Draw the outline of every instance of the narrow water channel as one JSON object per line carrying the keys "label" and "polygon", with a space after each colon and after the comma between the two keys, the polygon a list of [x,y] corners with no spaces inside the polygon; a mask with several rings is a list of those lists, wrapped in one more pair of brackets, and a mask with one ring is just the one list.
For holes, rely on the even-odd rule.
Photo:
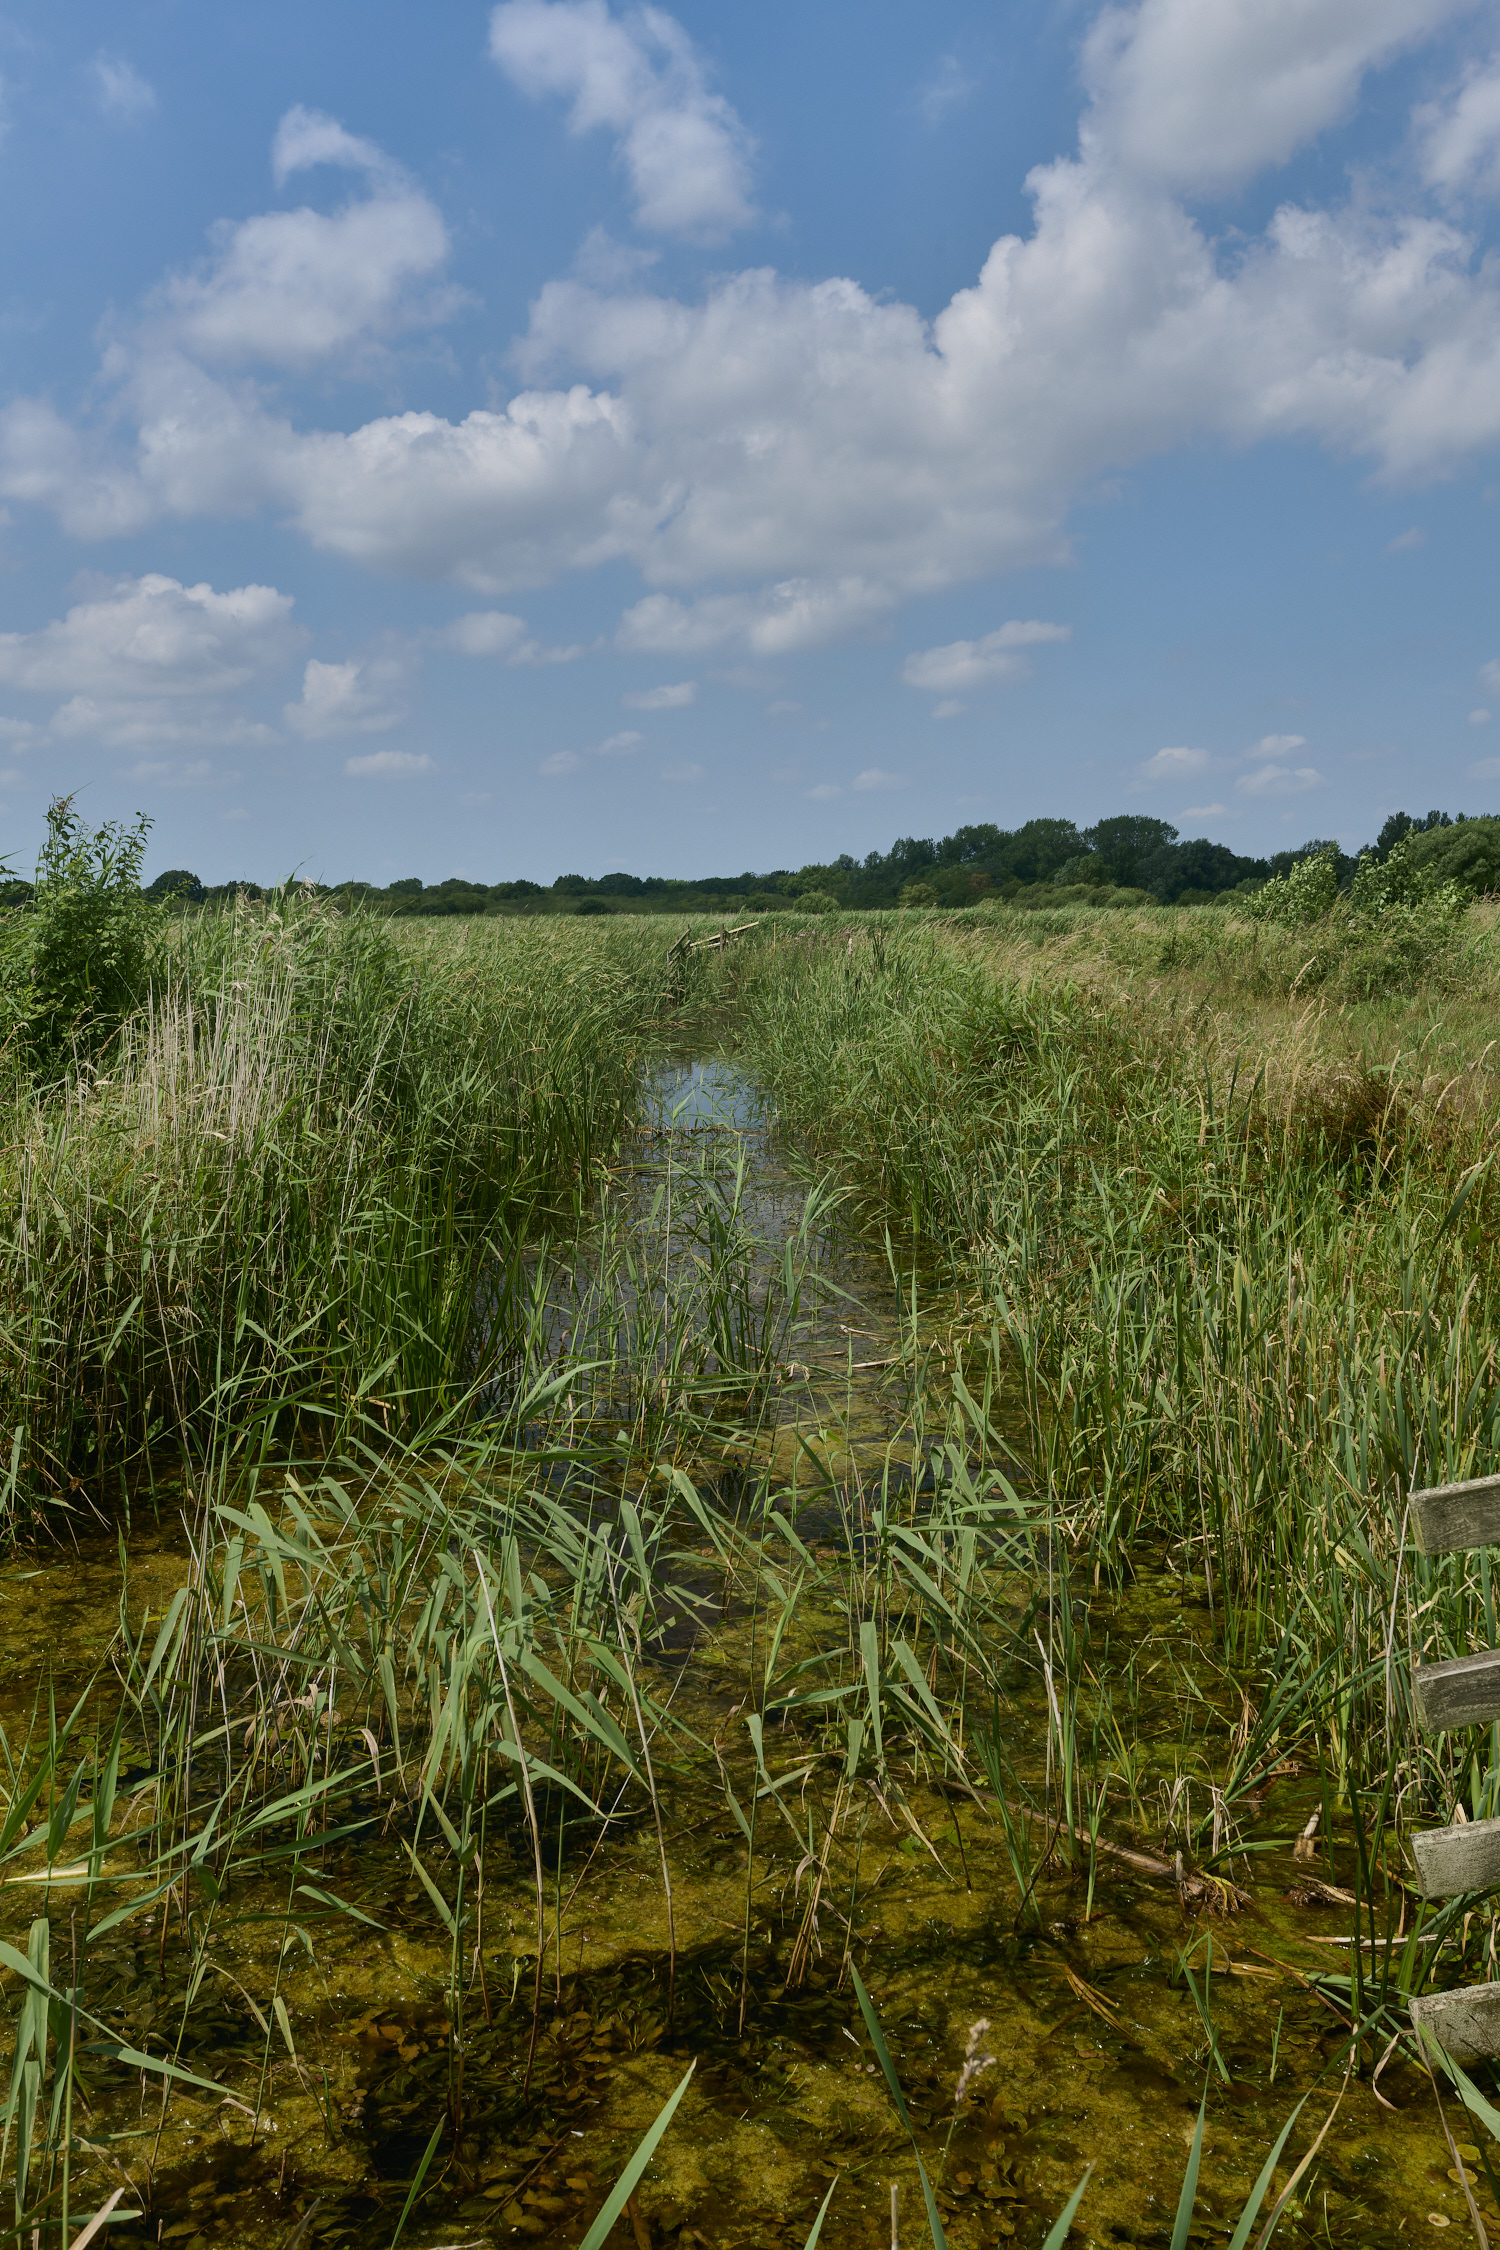
{"label": "narrow water channel", "polygon": [[[221,1883],[187,1884],[133,1911],[125,1854],[113,1887],[12,1859],[0,1932],[21,1954],[47,1922],[55,1982],[74,1981],[116,2041],[190,2071],[164,2105],[161,2075],[101,2070],[78,2141],[76,2214],[126,2184],[107,2233],[114,2245],[296,2245],[580,2243],[610,2184],[691,2065],[683,2101],[612,2240],[636,2245],[801,2246],[830,2187],[824,2245],[919,2244],[931,2239],[917,2168],[853,1990],[856,1969],[871,1992],[950,2244],[1038,2244],[1087,2167],[1094,2166],[1074,2241],[1167,2244],[1201,2099],[1209,2118],[1193,2242],[1223,2241],[1290,2110],[1312,2097],[1280,2178],[1340,2097],[1316,2171],[1280,2223],[1283,2241],[1395,2246],[1464,2216],[1425,2082],[1405,2063],[1343,2085],[1339,1828],[1313,1868],[1291,1850],[1320,1786],[1291,1760],[1218,1807],[1228,1692],[1215,1672],[1206,1589],[1147,1558],[1124,1592],[1078,1585],[990,1411],[954,1404],[951,1320],[897,1288],[881,1246],[853,1239],[836,1183],[808,1183],[733,1060],[692,1056],[664,1063],[581,1241],[547,1265],[537,1302],[538,1365],[577,1366],[508,1476],[533,1496],[511,1563],[553,1667],[589,1588],[649,1542],[631,1597],[601,1596],[650,1765],[650,1790],[591,1800],[538,1744],[534,1811],[497,1794],[470,1850],[432,1790],[439,1770],[382,1735],[368,1771],[357,1714],[284,1700],[275,1744],[236,1708],[225,1759],[263,1756],[317,1782],[344,1756],[358,1778],[319,1806],[316,1863],[283,1836]],[[200,1732],[266,1657],[267,1615],[233,1632],[222,1558],[251,1517],[163,1487],[160,1513],[16,1558],[0,1575],[0,1702],[13,1774],[95,1678],[106,1733],[133,1642],[137,1685],[182,1583],[209,1568],[221,1627],[201,1666]],[[443,1577],[482,1643],[462,1533],[444,1520],[411,1584],[430,1610]],[[149,1688],[136,1695],[121,1768],[145,1815],[166,1789]],[[343,1521],[350,1555],[392,1514],[392,1485],[368,1473]],[[337,1515],[304,1478],[293,1490],[315,1529]],[[672,1434],[666,1467],[641,1449],[640,1433]]]}

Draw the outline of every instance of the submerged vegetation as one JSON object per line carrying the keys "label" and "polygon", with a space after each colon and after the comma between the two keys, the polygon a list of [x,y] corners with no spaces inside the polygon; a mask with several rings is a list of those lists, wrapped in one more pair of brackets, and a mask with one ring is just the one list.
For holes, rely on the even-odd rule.
{"label": "submerged vegetation", "polygon": [[1418,1732],[1410,1664],[1497,1642],[1487,1557],[1414,1557],[1404,1527],[1411,1487],[1500,1468],[1493,914],[1404,879],[1393,873],[1284,911],[807,913],[695,951],[651,918],[409,923],[292,894],[150,921],[124,997],[13,1020],[0,1326],[9,1561],[0,1576],[6,2224],[28,2243],[557,2244],[1252,2243],[1394,2244],[1500,2205],[1486,2078],[1432,2079],[1408,2028],[1412,1992],[1497,1974],[1497,1924],[1483,1900],[1421,1901],[1404,1844],[1413,1825],[1500,1813],[1495,1742]]}

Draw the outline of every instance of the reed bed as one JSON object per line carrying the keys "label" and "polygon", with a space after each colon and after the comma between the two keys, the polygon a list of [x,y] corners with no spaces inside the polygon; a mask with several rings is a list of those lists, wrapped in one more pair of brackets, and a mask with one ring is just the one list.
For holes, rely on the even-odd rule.
{"label": "reed bed", "polygon": [[[1340,1793],[1395,1786],[1384,1811],[1399,1822],[1495,1810],[1492,1765],[1418,1736],[1409,1696],[1409,1663],[1495,1640],[1485,1558],[1427,1562],[1406,1552],[1405,1505],[1412,1487],[1486,1473],[1498,1465],[1496,1120],[1483,1053],[1456,1054],[1436,992],[1425,1046],[1382,1056],[1358,1016],[1283,1011],[1273,1055],[1234,1038],[1234,987],[1216,1014],[1200,990],[1186,1009],[1164,970],[1109,993],[1065,975],[1017,974],[1026,936],[999,921],[990,931],[849,932],[843,945],[788,947],[784,962],[746,964],[741,986],[747,1046],[786,1116],[825,1154],[841,1153],[878,1207],[970,1289],[975,1337],[1024,1402],[1026,1454],[1089,1571],[1122,1580],[1144,1549],[1206,1576],[1224,1655],[1246,1674],[1292,1642]],[[1456,1066],[1438,1084],[1428,1064],[1436,1047]],[[1477,957],[1491,975],[1487,932]]]}
{"label": "reed bed", "polygon": [[[1485,1060],[1432,986],[1427,1044],[1407,1063],[1334,1005],[1162,962],[1160,918],[1066,916],[1038,949],[1036,917],[778,922],[723,951],[669,955],[677,928],[641,919],[398,931],[294,903],[185,926],[145,1008],[98,1066],[12,1098],[18,1227],[3,1254],[13,1531],[42,1495],[132,1516],[115,1554],[82,1545],[110,1613],[52,1659],[0,1673],[0,1959],[12,2029],[0,2157],[19,2240],[75,2247],[101,2212],[116,2243],[453,2244],[997,2245],[1197,2238],[1381,2244],[1490,2200],[1484,2092],[1456,2081],[1460,2139],[1442,2140],[1404,2011],[1426,1981],[1493,1973],[1495,1921],[1476,1899],[1425,1909],[1406,1883],[1401,1838],[1412,1820],[1497,1810],[1493,1744],[1417,1737],[1409,1662],[1496,1639],[1485,1560],[1414,1561],[1402,1541],[1410,1485],[1496,1465],[1492,1133]],[[675,1130],[649,1113],[642,1060],[713,1024],[774,1108],[779,1138]],[[75,1619],[30,1550],[0,1580],[0,1612]],[[887,1269],[850,1263],[850,1214]],[[1306,1917],[1335,1910],[1337,1951]]]}
{"label": "reed bed", "polygon": [[636,1102],[640,1054],[665,1001],[660,945],[599,942],[573,924],[550,924],[544,939],[500,923],[444,945],[396,935],[378,916],[345,916],[288,894],[277,904],[185,920],[141,1007],[96,1062],[80,1058],[56,1085],[13,1084],[0,1141],[0,1433],[7,1465],[3,1508],[13,1517],[37,1497],[115,1512],[163,1450],[212,1448],[225,1428],[285,1427],[300,1413],[329,1419],[373,1399],[392,1430],[412,1433],[495,1373],[514,1343],[503,1283],[527,1237],[579,1208]]}

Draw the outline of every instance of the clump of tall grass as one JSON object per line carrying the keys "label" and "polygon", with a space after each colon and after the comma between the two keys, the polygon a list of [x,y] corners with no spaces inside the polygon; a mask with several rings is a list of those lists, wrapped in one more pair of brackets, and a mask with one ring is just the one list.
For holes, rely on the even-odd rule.
{"label": "clump of tall grass", "polygon": [[367,1407],[408,1433],[485,1378],[513,1346],[504,1279],[518,1243],[548,1215],[574,1210],[636,1101],[639,1054],[663,1003],[659,948],[560,923],[543,939],[496,924],[467,946],[411,944],[383,919],[281,894],[269,903],[186,920],[158,959],[146,996],[102,1050],[76,1051],[55,1083],[12,1082],[0,1137],[0,1448],[8,1461],[7,1503],[29,1492],[112,1503],[158,1444],[205,1444],[213,1425]]}
{"label": "clump of tall grass", "polygon": [[945,1262],[973,1291],[976,1327],[990,1334],[997,1378],[1021,1401],[1032,1469],[1093,1569],[1122,1573],[1143,1541],[1205,1569],[1226,1654],[1250,1673],[1291,1637],[1339,1784],[1374,1757],[1400,1772],[1403,1814],[1447,1813],[1459,1792],[1488,1809],[1495,1785],[1461,1748],[1418,1737],[1409,1696],[1409,1661],[1495,1640],[1478,1562],[1415,1563],[1403,1554],[1404,1509],[1412,1485],[1480,1475],[1500,1465],[1500,1388],[1493,1343],[1500,1307],[1494,1112],[1481,1102],[1436,1115],[1420,1084],[1331,1050],[1271,1093],[1254,1054],[1229,1069],[1209,1027],[1136,988],[1129,1009],[1095,993],[995,976],[977,946],[919,929],[738,965],[746,1044],[791,1124],[847,1164],[916,1248]]}

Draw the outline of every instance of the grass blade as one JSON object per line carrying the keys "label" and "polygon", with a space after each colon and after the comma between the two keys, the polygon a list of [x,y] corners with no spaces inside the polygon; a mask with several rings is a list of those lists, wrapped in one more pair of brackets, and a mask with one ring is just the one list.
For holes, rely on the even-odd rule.
{"label": "grass blade", "polygon": [[804,2250],[816,2250],[825,2217],[838,2183],[837,2177],[829,2186],[804,2245]]}
{"label": "grass blade", "polygon": [[946,2238],[928,2177],[920,2153],[895,2070],[872,2002],[857,1969],[851,1961],[850,1970],[859,2004],[894,2105],[910,2140],[921,2180],[932,2239],[936,2250],[947,2250]]}
{"label": "grass blade", "polygon": [[408,2218],[418,2197],[447,2120],[446,2112],[438,2119],[413,2179],[399,2220],[392,2238],[391,2250],[396,2250]]}
{"label": "grass blade", "polygon": [[1202,2150],[1208,2086],[1206,2077],[1198,2118],[1183,2180],[1171,2243],[1171,2250],[1186,2250],[1195,2205]]}
{"label": "grass blade", "polygon": [[636,2186],[664,2134],[696,2068],[695,2060],[646,2133],[584,2239],[580,2250],[602,2250],[615,2223]]}
{"label": "grass blade", "polygon": [[1087,2187],[1096,2167],[1091,2164],[1086,2170],[1064,2209],[1049,2231],[1042,2250],[1061,2250]]}

